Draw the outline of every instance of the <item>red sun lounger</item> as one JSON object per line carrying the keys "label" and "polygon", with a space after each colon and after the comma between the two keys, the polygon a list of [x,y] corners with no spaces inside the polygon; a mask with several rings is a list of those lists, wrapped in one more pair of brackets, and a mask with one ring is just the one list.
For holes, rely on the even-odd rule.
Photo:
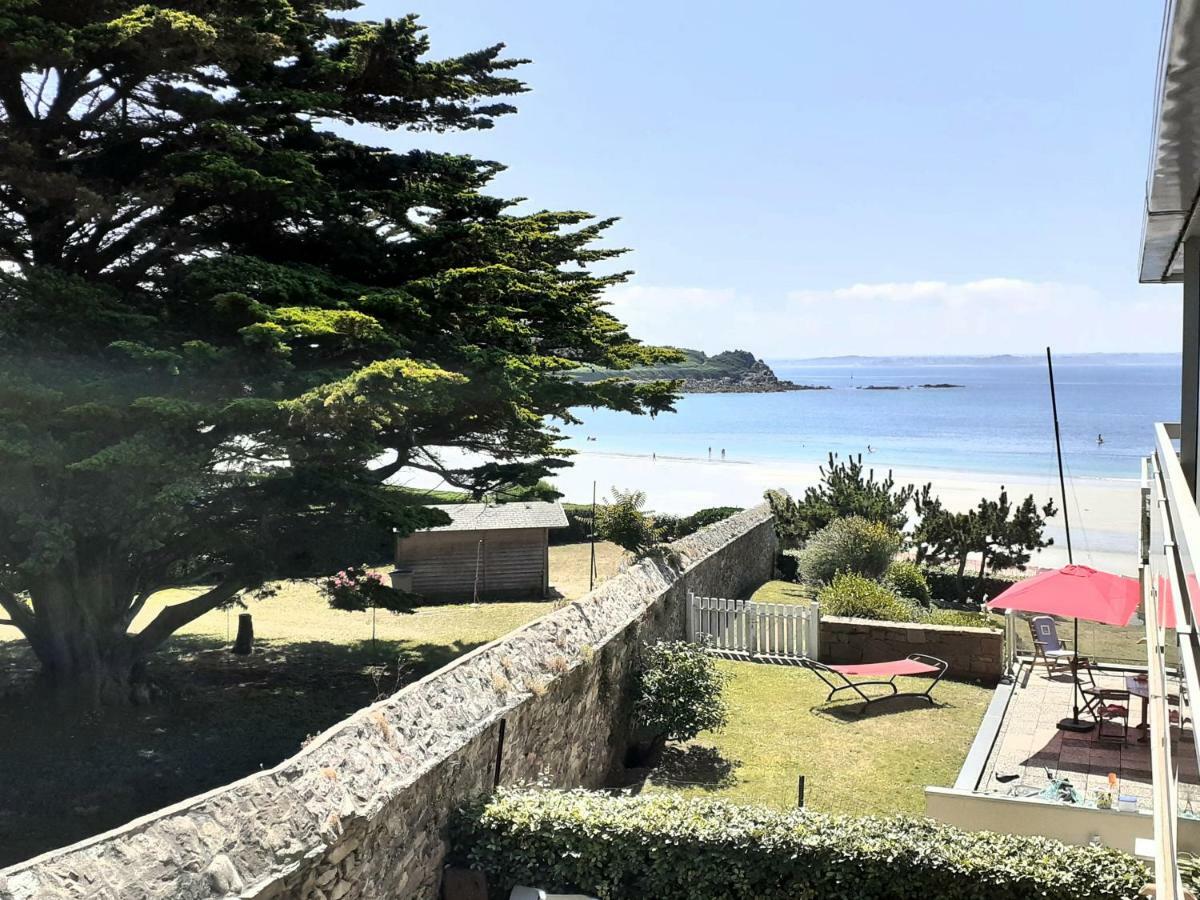
{"label": "red sun lounger", "polygon": [[[948,668],[946,661],[923,654],[912,654],[904,659],[876,663],[828,665],[807,658],[803,664],[815,673],[831,689],[825,701],[830,702],[839,691],[851,690],[858,694],[866,704],[876,701],[901,697],[917,697],[933,704],[931,693]],[[935,676],[924,692],[900,692],[895,683],[895,678],[901,676]],[[891,693],[872,698],[861,689],[866,686],[885,686],[891,689]],[[852,681],[849,676],[867,676],[868,680]]]}

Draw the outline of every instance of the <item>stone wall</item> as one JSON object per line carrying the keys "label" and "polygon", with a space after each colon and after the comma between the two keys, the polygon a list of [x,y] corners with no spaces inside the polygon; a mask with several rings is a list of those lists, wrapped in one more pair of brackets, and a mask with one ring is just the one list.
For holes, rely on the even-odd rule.
{"label": "stone wall", "polygon": [[885,622],[857,618],[821,617],[819,655],[822,662],[838,664],[880,662],[904,658],[912,653],[921,652],[944,660],[948,663],[947,678],[995,684],[1003,673],[1003,633],[982,628]]}
{"label": "stone wall", "polygon": [[[201,900],[236,897],[245,900],[395,900],[438,896],[448,816],[464,801],[491,790],[494,784],[542,780],[559,786],[601,786],[625,748],[629,681],[638,646],[645,640],[682,637],[687,593],[742,597],[771,575],[776,545],[770,512],[762,505],[677,542],[673,563],[642,561],[585,596],[473,652],[329,729],[279,766],[137,820],[124,827],[0,872],[0,900]],[[501,722],[505,731],[498,777],[496,771]]]}

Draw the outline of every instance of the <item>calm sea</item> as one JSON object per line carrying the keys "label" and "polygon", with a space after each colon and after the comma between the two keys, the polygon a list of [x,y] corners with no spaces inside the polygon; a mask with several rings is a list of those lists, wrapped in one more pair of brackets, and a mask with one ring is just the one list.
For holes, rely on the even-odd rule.
{"label": "calm sea", "polygon": [[[1056,472],[1050,399],[1044,358],[952,361],[904,360],[802,361],[768,360],[778,376],[798,383],[830,386],[833,390],[762,394],[713,394],[684,396],[675,414],[651,418],[582,409],[585,425],[567,429],[572,445],[584,451],[694,458],[719,457],[723,449],[728,460],[752,462],[788,461],[821,462],[829,451],[867,454],[876,466],[940,468],[956,471],[1051,476]],[[1068,356],[1054,363],[1065,460],[1069,475],[1139,478],[1139,460],[1153,448],[1152,422],[1178,420],[1180,370],[1177,356]],[[951,383],[963,386],[951,389],[920,389],[918,384]],[[863,390],[867,385],[896,386],[902,390]]]}

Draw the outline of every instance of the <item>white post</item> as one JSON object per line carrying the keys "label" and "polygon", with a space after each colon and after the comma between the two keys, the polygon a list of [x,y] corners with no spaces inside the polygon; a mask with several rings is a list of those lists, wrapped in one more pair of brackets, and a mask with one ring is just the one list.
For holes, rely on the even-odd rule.
{"label": "white post", "polygon": [[696,598],[694,592],[689,592],[687,598],[687,602],[685,610],[685,623],[686,639],[690,642],[696,642]]}
{"label": "white post", "polygon": [[1014,610],[1006,609],[1004,619],[1005,625],[1004,634],[1006,674],[1012,676],[1015,672],[1015,663],[1016,655],[1015,636],[1016,632],[1015,625],[1016,618]]}
{"label": "white post", "polygon": [[806,642],[805,653],[808,658],[815,660],[819,659],[819,605],[816,601],[812,601],[809,606],[807,619],[808,629],[808,638]]}

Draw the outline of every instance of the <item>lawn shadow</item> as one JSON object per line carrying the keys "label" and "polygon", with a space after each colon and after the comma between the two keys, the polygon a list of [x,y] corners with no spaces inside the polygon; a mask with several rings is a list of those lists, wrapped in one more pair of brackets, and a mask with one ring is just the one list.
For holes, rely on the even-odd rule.
{"label": "lawn shadow", "polygon": [[733,787],[737,782],[735,770],[741,766],[741,761],[727,759],[716,748],[695,744],[683,746],[670,745],[664,749],[661,763],[653,772],[654,781],[658,784],[673,787],[695,787],[714,791]]}
{"label": "lawn shadow", "polygon": [[323,641],[259,641],[249,656],[231,654],[226,640],[180,634],[149,659],[147,670],[156,690],[149,705],[70,711],[55,703],[36,678],[32,654],[18,642],[0,643],[0,768],[21,777],[0,780],[0,865],[6,865],[123,824],[133,818],[276,765],[299,750],[311,738],[362,708],[437,669],[484,642],[427,643],[399,640],[342,644]]}
{"label": "lawn shadow", "polygon": [[894,697],[884,694],[876,702],[866,703],[860,700],[839,702],[814,706],[809,709],[813,714],[846,724],[919,710],[953,708],[953,704],[935,700],[932,704],[919,697],[913,696],[902,696]]}
{"label": "lawn shadow", "polygon": [[738,783],[735,770],[743,764],[740,760],[726,759],[717,748],[701,745],[683,745],[671,744],[663,749],[661,759],[657,765],[649,767],[628,767],[615,774],[612,782],[609,786],[636,794],[641,793],[651,781],[655,787],[682,788],[697,788],[710,791],[718,791],[732,787]]}

